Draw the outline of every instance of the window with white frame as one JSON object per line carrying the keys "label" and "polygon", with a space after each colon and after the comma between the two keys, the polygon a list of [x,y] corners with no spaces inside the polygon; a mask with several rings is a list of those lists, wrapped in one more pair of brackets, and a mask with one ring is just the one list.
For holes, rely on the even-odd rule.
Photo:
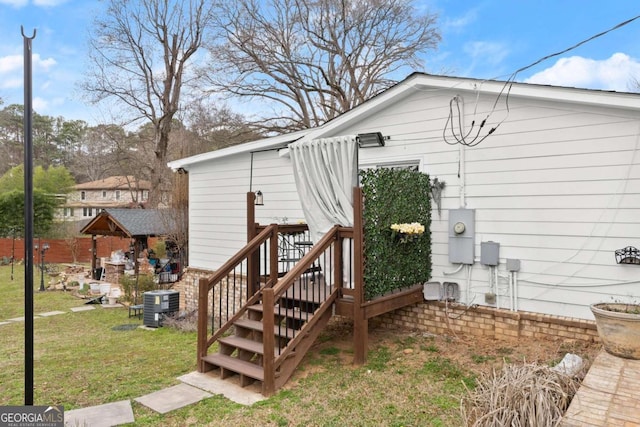
{"label": "window with white frame", "polygon": [[103,199],[107,197],[107,192],[106,190],[102,190],[102,197]]}
{"label": "window with white frame", "polygon": [[[404,157],[390,158],[386,160],[367,160],[360,162],[359,170],[378,169],[382,168],[395,169],[404,169],[421,172],[423,169],[424,160],[415,156],[409,157],[402,156]],[[360,182],[360,176],[359,178],[359,184]]]}
{"label": "window with white frame", "polygon": [[119,190],[115,190],[115,198],[116,200],[120,200],[121,196],[121,191]]}
{"label": "window with white frame", "polygon": [[365,170],[374,168],[405,169],[416,171],[424,171],[424,161],[422,157],[410,156],[401,156],[403,157],[390,158],[382,160],[376,159],[360,161],[359,170]]}
{"label": "window with white frame", "polygon": [[80,199],[82,200],[86,200],[86,193],[85,191],[81,191],[80,194]]}
{"label": "window with white frame", "polygon": [[92,217],[93,215],[93,208],[89,207],[84,207],[83,210],[83,217]]}

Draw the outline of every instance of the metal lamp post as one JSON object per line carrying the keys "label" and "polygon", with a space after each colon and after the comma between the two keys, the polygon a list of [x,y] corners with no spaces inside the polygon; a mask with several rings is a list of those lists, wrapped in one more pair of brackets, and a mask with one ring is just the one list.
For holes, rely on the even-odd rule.
{"label": "metal lamp post", "polygon": [[[44,282],[45,258],[45,252],[49,249],[49,245],[47,242],[43,242],[40,248],[40,260],[41,278],[39,291],[44,293],[45,289]],[[38,245],[36,245],[36,249],[38,249]]]}

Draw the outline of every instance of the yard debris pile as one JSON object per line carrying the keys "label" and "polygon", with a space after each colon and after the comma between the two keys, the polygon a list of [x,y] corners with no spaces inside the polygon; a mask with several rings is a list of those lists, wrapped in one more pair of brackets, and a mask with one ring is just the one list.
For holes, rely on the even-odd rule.
{"label": "yard debris pile", "polygon": [[467,426],[481,427],[498,426],[552,426],[558,423],[569,406],[586,372],[586,367],[576,376],[571,376],[544,365],[532,364],[517,365],[509,363],[503,367],[501,372],[494,371],[479,378],[475,390],[467,389],[467,394],[462,400],[461,411]]}

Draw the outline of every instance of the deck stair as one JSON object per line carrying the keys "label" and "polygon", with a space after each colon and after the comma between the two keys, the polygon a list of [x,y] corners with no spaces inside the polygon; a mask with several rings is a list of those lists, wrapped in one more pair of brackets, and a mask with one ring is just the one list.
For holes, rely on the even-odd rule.
{"label": "deck stair", "polygon": [[[275,389],[280,388],[289,378],[328,321],[332,314],[332,303],[327,303],[332,298],[326,289],[319,289],[324,285],[323,281],[318,281],[311,285],[307,285],[306,290],[299,282],[291,288],[299,287],[298,291],[292,290],[284,293],[274,307],[274,314],[271,334],[274,338],[273,358]],[[225,379],[230,377],[239,376],[239,384],[245,387],[257,381],[265,382],[265,353],[264,338],[266,334],[264,318],[265,306],[260,302],[254,304],[248,305],[244,316],[234,321],[229,334],[218,339],[218,352],[201,357],[205,371],[218,370],[221,379]]]}
{"label": "deck stair", "polygon": [[255,193],[247,192],[247,244],[228,260],[211,277],[198,279],[198,314],[197,363],[199,372],[218,371],[222,378],[239,378],[241,386],[260,385],[262,394],[269,397],[286,383],[324,328],[333,314],[353,319],[354,363],[362,365],[366,361],[369,319],[400,308],[421,302],[423,298],[422,285],[396,291],[372,300],[365,300],[364,284],[363,195],[357,186],[354,190],[354,227],[334,226],[318,241],[311,245],[307,224],[277,224],[261,225],[255,222]]}

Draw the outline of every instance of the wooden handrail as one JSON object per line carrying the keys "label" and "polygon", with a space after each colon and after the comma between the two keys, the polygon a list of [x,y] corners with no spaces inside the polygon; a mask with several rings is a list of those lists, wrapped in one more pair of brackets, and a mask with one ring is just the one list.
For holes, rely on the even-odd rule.
{"label": "wooden handrail", "polygon": [[[198,294],[198,321],[197,346],[198,368],[200,372],[204,372],[204,365],[202,361],[202,357],[206,356],[209,347],[217,339],[231,326],[230,322],[225,323],[224,327],[219,329],[209,338],[207,337],[208,305],[208,294],[214,286],[226,277],[239,264],[244,260],[249,258],[260,246],[264,242],[269,238],[276,239],[278,227],[276,224],[271,224],[255,237],[245,246],[218,269],[210,279],[201,278],[199,281]],[[247,307],[246,303],[230,320],[234,321],[241,317]],[[256,293],[249,298],[248,302],[255,303],[260,297],[260,293]]]}
{"label": "wooden handrail", "polygon": [[279,226],[275,224],[270,224],[269,226],[265,227],[263,231],[255,237],[245,246],[218,269],[208,281],[209,291],[213,285],[221,280],[232,270],[260,246],[265,241],[270,237],[275,234]]}
{"label": "wooden handrail", "polygon": [[326,233],[318,243],[314,244],[310,251],[301,258],[290,271],[285,274],[278,282],[274,289],[274,296],[276,299],[286,291],[296,279],[302,275],[313,263],[316,259],[320,257],[324,252],[334,241],[338,239],[338,234],[339,226],[334,226],[330,231]]}

